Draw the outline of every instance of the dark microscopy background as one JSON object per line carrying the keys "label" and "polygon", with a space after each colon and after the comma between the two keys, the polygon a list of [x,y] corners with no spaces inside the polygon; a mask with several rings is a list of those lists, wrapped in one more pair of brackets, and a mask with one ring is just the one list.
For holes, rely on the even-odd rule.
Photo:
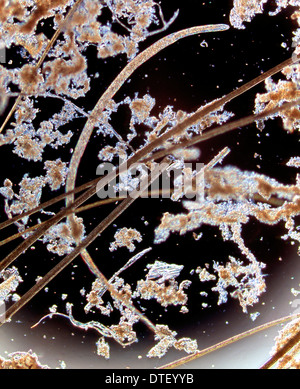
{"label": "dark microscopy background", "polygon": [[[155,323],[167,324],[178,333],[178,337],[187,336],[198,339],[199,348],[206,347],[244,330],[293,312],[289,302],[293,300],[290,289],[299,287],[299,264],[296,247],[280,238],[284,232],[283,225],[265,226],[251,220],[244,228],[243,236],[246,244],[259,260],[266,263],[267,292],[262,295],[260,301],[245,314],[236,300],[229,299],[228,303],[217,306],[217,295],[210,291],[212,283],[200,284],[197,280],[198,275],[189,273],[206,262],[227,261],[228,255],[239,257],[239,249],[230,242],[223,242],[218,229],[204,226],[194,232],[203,232],[203,238],[196,242],[191,231],[182,237],[173,233],[165,243],[153,245],[154,229],[159,223],[163,212],[183,212],[182,206],[167,199],[139,199],[121,217],[90,246],[89,250],[98,267],[108,278],[132,256],[125,247],[111,253],[108,248],[116,230],[124,226],[137,228],[143,235],[143,241],[137,244],[137,252],[152,245],[152,250],[123,274],[125,281],[134,286],[137,280],[144,277],[146,263],[153,263],[156,259],[185,266],[178,280],[190,279],[194,282],[189,289],[188,314],[179,313],[180,307],[163,308],[153,301],[137,302],[137,306],[146,308],[145,314]],[[238,30],[231,27],[228,31],[185,38],[155,56],[137,70],[115,97],[118,102],[128,95],[133,97],[136,90],[142,97],[146,92],[157,100],[153,113],[157,113],[167,105],[189,112],[206,103],[226,94],[291,56],[291,33],[296,27],[290,19],[292,8],[270,18],[266,12],[276,9],[271,1],[264,15],[257,15],[251,23],[245,23],[246,29]],[[150,360],[145,356],[153,342],[153,335],[139,323],[136,327],[141,341],[125,350],[111,339],[111,360],[107,361],[97,356],[95,343],[99,336],[93,331],[86,332],[72,327],[66,319],[56,318],[44,322],[34,329],[29,329],[39,318],[48,313],[48,307],[56,303],[59,312],[64,312],[66,301],[74,304],[74,315],[79,321],[98,320],[104,324],[117,323],[119,316],[103,317],[97,314],[85,316],[83,312],[85,301],[79,291],[84,287],[88,293],[94,279],[79,256],[53,281],[13,318],[12,322],[0,328],[1,353],[31,349],[41,356],[41,362],[56,367],[62,359],[69,368],[124,368],[128,366],[142,368],[158,366],[183,355],[179,352],[170,352],[161,360]],[[299,149],[298,135],[283,132],[279,118],[267,123],[263,133],[254,124],[201,144],[199,162],[207,163],[226,145],[232,150],[223,163],[266,174],[286,184],[295,182],[296,170],[285,165],[291,156],[296,156]],[[179,16],[167,31],[151,37],[141,45],[141,50],[168,33],[196,25],[220,23],[229,24],[229,12],[233,1],[175,1],[160,1],[166,21],[180,8]],[[257,367],[267,358],[277,330],[273,329],[193,363],[189,367],[205,368],[218,367]],[[95,53],[90,50],[89,74],[99,73],[101,77],[93,79],[91,90],[84,99],[80,99],[75,103],[87,110],[92,109],[101,94],[126,63],[125,57],[117,57],[100,63],[94,59]],[[40,241],[14,263],[26,275],[18,291],[21,295],[32,285],[37,276],[45,274],[59,259],[47,253]],[[41,174],[41,168],[36,164],[21,160],[11,152],[11,146],[5,146],[1,154],[4,163],[0,172],[0,183],[7,177],[18,183],[26,171],[33,175]],[[77,185],[94,178],[99,161],[96,157],[105,140],[95,136],[91,140],[79,169]],[[253,112],[255,94],[265,92],[262,84],[225,106],[238,118],[249,115]],[[111,205],[82,214],[88,230],[111,210]],[[70,145],[51,153],[51,159],[61,157],[64,162],[70,160],[70,148],[75,146],[76,135]],[[127,128],[129,120],[128,111],[120,110],[114,121],[117,129]],[[48,118],[58,107],[41,100],[40,105]],[[14,242],[0,249],[2,257],[16,246]],[[75,130],[81,128],[84,120],[78,119],[69,125]],[[257,311],[261,313],[254,323],[248,314]],[[45,191],[43,199],[47,199],[54,194]],[[202,297],[199,293],[204,290],[208,292],[208,297]],[[62,294],[68,294],[67,300],[62,300]],[[260,154],[262,158],[255,158],[254,153]],[[6,53],[8,58],[16,53]],[[1,211],[3,220],[7,216]],[[205,309],[201,303],[208,303]]]}

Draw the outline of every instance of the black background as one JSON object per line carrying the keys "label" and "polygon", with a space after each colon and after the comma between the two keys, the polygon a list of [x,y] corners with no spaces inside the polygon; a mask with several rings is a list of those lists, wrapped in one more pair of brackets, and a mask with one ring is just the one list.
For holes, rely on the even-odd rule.
{"label": "black background", "polygon": [[[174,234],[163,244],[153,245],[153,230],[159,223],[163,212],[183,212],[181,205],[167,200],[142,199],[137,201],[88,248],[98,267],[108,278],[130,258],[130,253],[124,247],[113,253],[107,250],[116,230],[124,226],[137,228],[143,235],[143,241],[137,244],[137,251],[152,246],[152,251],[122,275],[134,287],[137,280],[143,278],[145,266],[157,259],[172,263],[185,264],[178,280],[191,279],[193,283],[189,290],[188,314],[181,314],[178,307],[161,308],[156,302],[138,302],[137,307],[147,307],[145,313],[153,323],[167,324],[178,333],[178,337],[189,336],[198,340],[199,348],[205,347],[234,334],[292,312],[289,302],[293,297],[289,292],[292,287],[298,288],[299,281],[297,277],[299,266],[295,247],[279,238],[284,233],[283,224],[273,227],[261,225],[252,219],[244,228],[243,235],[246,244],[259,260],[267,264],[266,273],[267,291],[256,306],[243,313],[236,300],[231,299],[225,304],[217,306],[217,295],[210,292],[211,283],[201,285],[190,271],[212,260],[226,262],[228,255],[239,256],[239,249],[230,242],[224,243],[217,228],[205,226],[195,232],[203,232],[203,238],[196,242],[191,232],[181,236]],[[257,15],[251,23],[245,23],[246,29],[238,30],[231,27],[228,31],[186,38],[169,47],[140,67],[114,98],[119,101],[128,95],[132,97],[137,90],[141,97],[147,92],[157,100],[152,114],[158,113],[168,104],[191,113],[198,107],[231,91],[291,56],[291,31],[298,27],[290,19],[293,7],[271,18],[267,12],[276,8],[271,0],[263,15]],[[83,287],[88,291],[94,278],[79,257],[49,285],[48,291],[41,292],[7,324],[1,327],[1,335],[7,338],[6,350],[12,351],[32,349],[40,355],[42,362],[57,366],[59,360],[65,360],[68,367],[89,367],[96,368],[125,367],[142,368],[160,365],[183,355],[182,353],[170,353],[161,361],[148,360],[145,355],[153,341],[153,335],[139,323],[136,327],[141,342],[124,350],[111,339],[112,355],[110,362],[95,356],[97,333],[77,330],[65,319],[55,318],[46,321],[35,329],[29,328],[41,317],[49,312],[48,307],[56,303],[59,312],[64,312],[66,301],[74,303],[74,316],[81,321],[98,320],[105,324],[118,323],[118,314],[108,318],[93,314],[86,316],[83,312],[85,301],[78,291]],[[207,163],[226,145],[232,150],[223,163],[266,174],[286,184],[295,182],[296,170],[285,165],[291,156],[296,156],[299,149],[298,136],[283,131],[279,118],[268,122],[262,133],[253,125],[201,144],[200,162]],[[168,33],[196,25],[220,23],[228,23],[232,1],[186,1],[161,1],[166,21],[180,8],[179,16],[169,28]],[[89,74],[100,73],[100,77],[93,80],[91,91],[75,103],[87,110],[92,109],[101,94],[126,63],[126,57],[118,57],[101,62],[94,60],[95,52],[90,51]],[[261,356],[255,343],[242,343],[238,349],[226,349],[217,361],[199,362],[193,367],[239,367],[245,359],[249,367],[256,367],[268,357],[269,346],[276,331],[269,335],[270,342],[264,347],[265,335],[257,339],[264,352]],[[37,276],[44,274],[60,259],[48,254],[39,241],[15,262],[24,279],[18,291],[21,295],[31,286]],[[42,173],[41,165],[21,160],[11,152],[11,146],[5,146],[1,152],[3,160],[0,183],[7,177],[17,184],[26,171],[33,177]],[[95,136],[90,141],[78,173],[77,185],[93,179],[99,162],[97,155],[105,140]],[[262,84],[225,106],[237,119],[253,112],[255,94],[265,92]],[[113,208],[106,206],[83,215],[87,232]],[[61,157],[64,162],[70,159],[70,148],[75,146],[78,131],[69,146],[51,152],[50,159]],[[129,119],[127,111],[121,112],[114,120],[118,128],[127,128]],[[39,103],[46,118],[60,106],[50,106],[42,98]],[[168,32],[164,32],[150,38],[140,46],[141,50]],[[13,242],[0,250],[2,257],[17,245]],[[83,127],[84,119],[78,119],[70,125],[75,129]],[[249,313],[260,311],[258,319],[252,323]],[[54,195],[44,190],[43,201]],[[209,293],[207,298],[200,297],[199,292],[205,290]],[[63,292],[69,296],[65,302],[61,298]],[[5,235],[17,231],[12,227]],[[254,158],[255,153],[260,154],[262,159]],[[201,307],[203,302],[208,303],[208,308]],[[205,40],[207,47],[199,45]],[[282,47],[283,42],[287,44],[287,48]],[[2,219],[6,217],[3,210]]]}

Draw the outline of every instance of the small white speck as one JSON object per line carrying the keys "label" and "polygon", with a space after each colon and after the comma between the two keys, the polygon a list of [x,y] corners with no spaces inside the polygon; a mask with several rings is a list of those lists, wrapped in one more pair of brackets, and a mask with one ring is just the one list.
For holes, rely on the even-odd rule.
{"label": "small white speck", "polygon": [[252,321],[255,321],[256,319],[260,314],[259,312],[254,312],[256,313],[252,313],[251,312],[250,317]]}

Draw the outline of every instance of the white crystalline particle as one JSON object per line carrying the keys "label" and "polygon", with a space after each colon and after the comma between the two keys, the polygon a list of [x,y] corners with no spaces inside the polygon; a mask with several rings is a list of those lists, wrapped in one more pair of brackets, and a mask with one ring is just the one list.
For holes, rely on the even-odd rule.
{"label": "white crystalline particle", "polygon": [[53,305],[52,307],[49,307],[49,311],[52,313],[56,313],[57,311],[57,305]]}
{"label": "white crystalline particle", "polygon": [[291,288],[291,292],[295,297],[299,295],[297,294],[300,294],[300,291],[295,289],[296,288]]}
{"label": "white crystalline particle", "polygon": [[157,283],[161,283],[169,279],[175,279],[183,268],[185,266],[181,265],[169,264],[165,262],[159,261],[155,261],[155,263],[147,266],[150,269],[146,277],[148,279],[146,280],[157,279]]}
{"label": "white crystalline particle", "polygon": [[255,321],[256,319],[260,314],[259,312],[254,312],[256,313],[252,313],[251,312],[250,317],[252,321]]}

